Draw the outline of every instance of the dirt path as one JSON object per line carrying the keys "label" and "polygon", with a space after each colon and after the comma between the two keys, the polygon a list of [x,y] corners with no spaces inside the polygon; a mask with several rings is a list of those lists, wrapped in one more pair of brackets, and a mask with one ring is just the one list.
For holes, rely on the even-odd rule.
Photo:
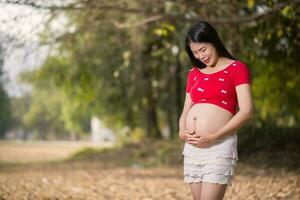
{"label": "dirt path", "polygon": [[[181,166],[175,167],[165,166],[146,168],[136,165],[129,167],[113,167],[109,168],[105,163],[88,161],[74,161],[70,162],[57,162],[10,165],[11,164],[0,164],[0,200],[20,200],[24,199],[61,200],[73,199],[80,200],[92,200],[96,199],[103,200],[113,199],[136,200],[176,200],[174,199],[187,200],[192,199],[189,188],[182,180],[182,170]],[[239,163],[237,170],[237,175],[232,187],[229,187],[226,194],[225,200],[236,200],[279,199],[296,200],[300,199],[300,176],[298,171],[288,171],[277,169],[260,169]]]}
{"label": "dirt path", "polygon": [[113,145],[109,142],[103,143],[81,142],[63,141],[28,141],[24,142],[20,141],[0,141],[0,162],[13,163],[27,163],[49,161],[53,161],[61,159],[65,159],[77,151],[84,147],[100,148],[103,147],[110,147]]}

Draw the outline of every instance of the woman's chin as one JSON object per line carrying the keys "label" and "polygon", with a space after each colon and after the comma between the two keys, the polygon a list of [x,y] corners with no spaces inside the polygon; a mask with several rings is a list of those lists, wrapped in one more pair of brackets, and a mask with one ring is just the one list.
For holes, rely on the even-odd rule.
{"label": "woman's chin", "polygon": [[206,64],[206,67],[212,67],[212,65],[213,64],[210,63]]}

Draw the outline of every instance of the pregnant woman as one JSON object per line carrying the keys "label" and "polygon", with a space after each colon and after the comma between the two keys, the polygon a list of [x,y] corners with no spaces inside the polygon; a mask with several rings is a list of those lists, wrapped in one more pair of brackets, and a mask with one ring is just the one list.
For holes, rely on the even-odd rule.
{"label": "pregnant woman", "polygon": [[227,185],[231,185],[234,177],[234,169],[238,159],[237,148],[237,130],[247,122],[253,115],[253,107],[250,83],[250,74],[247,65],[240,61],[235,59],[226,49],[220,39],[215,29],[207,22],[201,21],[190,28],[186,36],[186,51],[193,65],[187,74],[186,95],[183,111],[179,121],[179,136],[185,143],[183,152],[184,158],[184,181],[189,183],[193,196],[195,200],[216,200],[223,199]]}

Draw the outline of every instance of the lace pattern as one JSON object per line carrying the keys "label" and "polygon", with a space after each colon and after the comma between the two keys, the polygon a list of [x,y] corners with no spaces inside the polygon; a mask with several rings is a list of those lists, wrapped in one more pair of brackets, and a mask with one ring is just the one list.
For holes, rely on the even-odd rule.
{"label": "lace pattern", "polygon": [[232,186],[232,182],[233,182],[234,178],[233,176],[229,176],[227,177],[222,175],[210,174],[204,176],[192,175],[188,175],[188,174],[184,176],[184,182],[189,183],[195,183],[204,182],[217,184],[221,184],[221,185],[225,184],[229,186]]}
{"label": "lace pattern", "polygon": [[234,177],[234,169],[236,165],[237,159],[235,158],[221,158],[209,159],[202,163],[198,161],[197,159],[195,163],[195,159],[191,158],[185,156],[184,161],[184,182],[191,183],[201,182],[205,182],[231,185]]}
{"label": "lace pattern", "polygon": [[234,178],[234,169],[236,165],[238,158],[237,150],[236,145],[236,136],[233,136],[221,141],[213,146],[206,148],[198,148],[193,146],[186,143],[183,151],[184,159],[184,182],[189,183],[205,182],[221,184],[226,184],[231,186]]}

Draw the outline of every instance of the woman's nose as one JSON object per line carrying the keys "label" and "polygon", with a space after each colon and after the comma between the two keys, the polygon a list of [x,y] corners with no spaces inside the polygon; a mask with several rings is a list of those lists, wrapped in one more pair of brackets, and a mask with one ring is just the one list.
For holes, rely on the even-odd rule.
{"label": "woman's nose", "polygon": [[198,53],[194,56],[198,59],[200,59],[202,56],[201,57],[200,53]]}

